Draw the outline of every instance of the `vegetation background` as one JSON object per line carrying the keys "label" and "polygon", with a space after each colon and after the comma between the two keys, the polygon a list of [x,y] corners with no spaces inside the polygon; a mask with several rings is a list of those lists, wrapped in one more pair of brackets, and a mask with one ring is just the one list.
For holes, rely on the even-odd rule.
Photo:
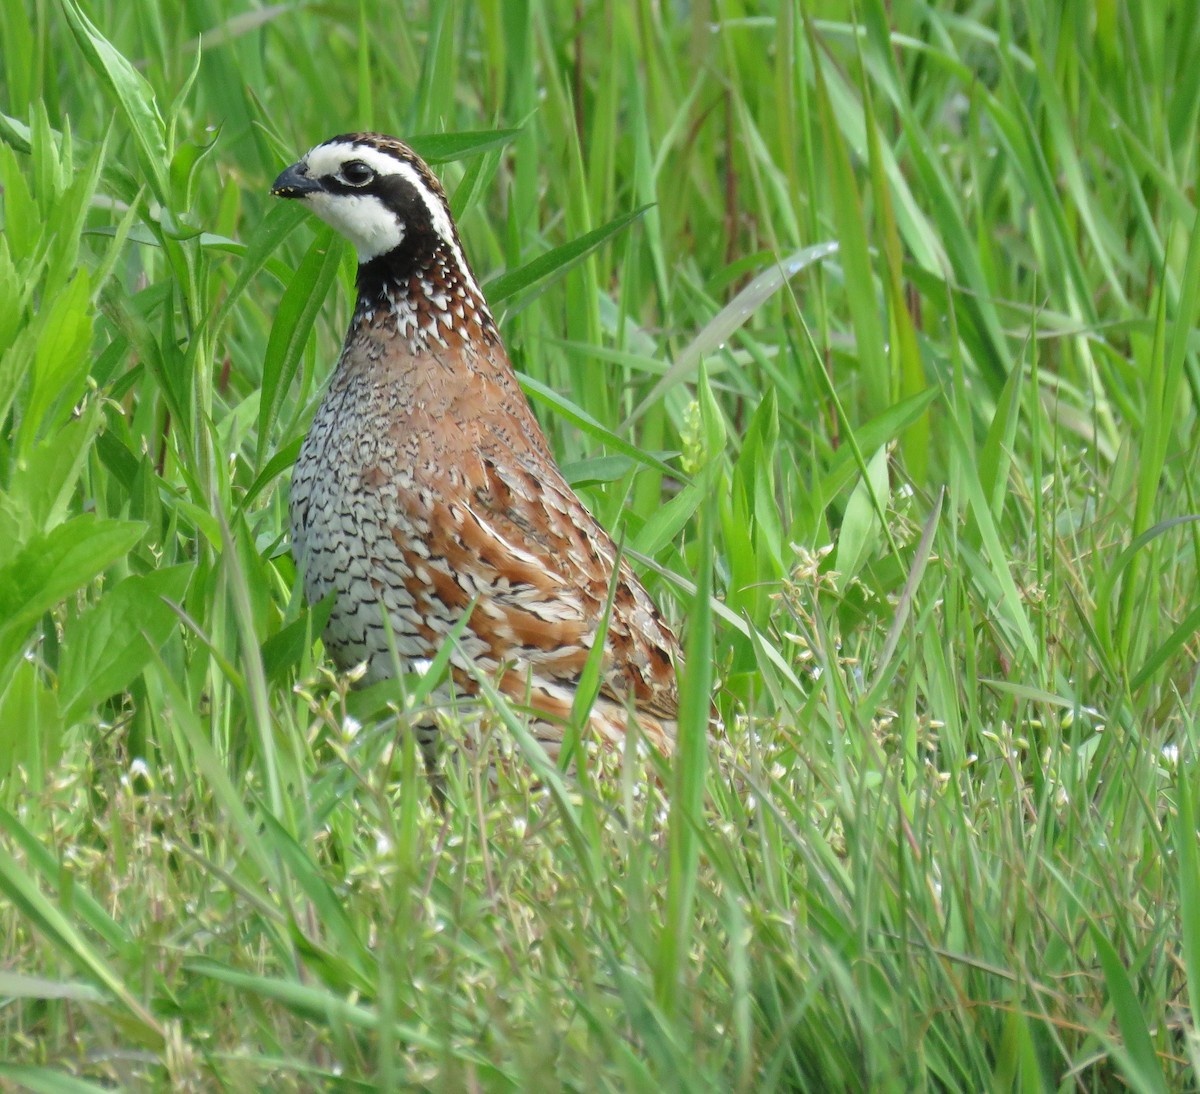
{"label": "vegetation background", "polygon": [[[0,0],[0,1059],[0,1084],[43,1091],[146,1089],[1196,1090],[1200,861],[1197,851],[1197,358],[1200,27],[1190,0],[610,2],[527,0],[409,4]],[[300,601],[284,535],[288,470],[340,343],[353,295],[353,256],[320,225],[267,195],[276,172],[321,138],[365,126],[403,135],[437,163],[525,384],[570,479],[623,542],[689,643],[683,740],[674,767],[657,781],[639,759],[581,754],[577,777],[550,768],[505,708],[480,753],[447,756],[444,813],[389,709],[421,702],[421,690],[350,693],[320,657],[320,620]],[[726,733],[704,746],[710,687]]]}

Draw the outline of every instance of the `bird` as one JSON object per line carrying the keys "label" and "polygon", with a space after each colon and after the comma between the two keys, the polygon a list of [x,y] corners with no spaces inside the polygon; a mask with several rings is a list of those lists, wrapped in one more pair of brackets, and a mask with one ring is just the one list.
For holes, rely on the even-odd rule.
{"label": "bird", "polygon": [[[292,553],[311,604],[334,594],[323,643],[340,670],[363,665],[368,684],[402,672],[425,671],[449,634],[468,617],[449,660],[454,695],[478,696],[481,674],[526,716],[534,738],[557,759],[590,653],[599,638],[607,609],[598,690],[585,727],[602,745],[621,747],[634,721],[642,738],[669,757],[676,739],[681,648],[675,634],[611,537],[571,490],[524,395],[488,303],[468,261],[443,186],[424,161],[405,142],[379,132],[339,134],[317,145],[277,176],[270,193],[299,203],[351,241],[357,253],[356,304],[339,358],[293,468],[289,510]],[[415,726],[427,763],[438,744],[437,724]]]}

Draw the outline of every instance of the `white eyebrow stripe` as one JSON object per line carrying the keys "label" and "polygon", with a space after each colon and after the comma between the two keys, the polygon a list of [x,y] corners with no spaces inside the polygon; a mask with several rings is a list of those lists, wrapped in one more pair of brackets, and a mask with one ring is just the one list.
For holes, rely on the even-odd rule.
{"label": "white eyebrow stripe", "polygon": [[332,144],[318,145],[309,151],[305,158],[310,174],[317,177],[336,174],[344,163],[351,159],[359,160],[373,169],[377,174],[388,175],[397,173],[397,169],[402,163],[393,156],[367,145],[342,141]]}

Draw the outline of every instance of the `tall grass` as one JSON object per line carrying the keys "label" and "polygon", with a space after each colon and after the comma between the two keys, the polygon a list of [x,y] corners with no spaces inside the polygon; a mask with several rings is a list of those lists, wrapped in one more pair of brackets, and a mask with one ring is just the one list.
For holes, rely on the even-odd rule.
{"label": "tall grass", "polygon": [[[180,1089],[1195,1089],[1200,880],[1197,846],[1197,351],[1200,245],[1194,232],[1200,33],[1187,3],[763,3],[429,3],[404,12],[373,3],[276,6],[0,0],[0,930],[0,1081],[37,1090]],[[478,750],[449,755],[440,812],[388,688],[354,692],[321,657],[322,608],[304,604],[285,544],[287,476],[349,317],[354,260],[338,239],[266,193],[278,169],[326,135],[366,127],[404,135],[437,164],[529,395],[573,484],[619,537],[688,643],[683,744],[673,769],[585,751],[570,777],[552,767],[503,706]],[[704,741],[711,691],[725,732]]]}

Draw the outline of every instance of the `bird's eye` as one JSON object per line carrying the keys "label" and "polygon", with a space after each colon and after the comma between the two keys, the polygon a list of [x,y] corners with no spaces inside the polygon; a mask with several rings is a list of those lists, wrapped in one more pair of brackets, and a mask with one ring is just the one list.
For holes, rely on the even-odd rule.
{"label": "bird's eye", "polygon": [[343,164],[340,172],[342,179],[347,183],[354,186],[364,186],[374,179],[375,173],[368,165],[361,161],[353,160]]}

